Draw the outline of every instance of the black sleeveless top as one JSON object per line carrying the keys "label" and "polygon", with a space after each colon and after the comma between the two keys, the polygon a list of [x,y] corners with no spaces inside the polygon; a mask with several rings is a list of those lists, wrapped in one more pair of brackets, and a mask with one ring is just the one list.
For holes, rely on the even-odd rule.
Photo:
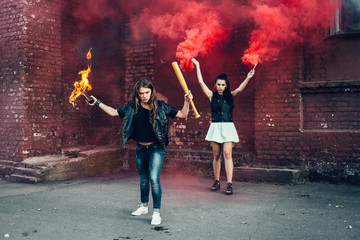
{"label": "black sleeveless top", "polygon": [[227,102],[224,96],[217,93],[218,92],[213,92],[213,95],[211,99],[211,110],[212,122],[233,122],[233,110],[234,106],[233,102],[230,104]]}
{"label": "black sleeveless top", "polygon": [[133,130],[132,137],[135,141],[140,142],[156,142],[157,140],[153,127],[149,120],[150,116],[150,110],[143,108],[140,103],[138,110],[135,115],[134,113],[133,120]]}

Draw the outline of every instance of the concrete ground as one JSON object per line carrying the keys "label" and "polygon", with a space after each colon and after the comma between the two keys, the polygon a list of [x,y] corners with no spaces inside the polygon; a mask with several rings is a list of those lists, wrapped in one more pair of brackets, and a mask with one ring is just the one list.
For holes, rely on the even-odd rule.
{"label": "concrete ground", "polygon": [[211,179],[194,176],[166,173],[161,176],[163,195],[161,214],[164,222],[158,227],[150,226],[151,214],[135,217],[130,215],[139,203],[139,179],[136,172],[128,171],[108,176],[44,183],[32,184],[16,183],[0,180],[0,239],[69,240],[96,240],[133,239],[139,240],[160,239],[253,239],[257,240],[268,239],[335,239],[360,239],[360,186],[337,185],[309,182],[299,185],[279,185],[268,183],[234,182],[234,193],[231,197],[224,194],[225,181],[222,182],[222,190],[213,193],[209,189],[213,182]]}

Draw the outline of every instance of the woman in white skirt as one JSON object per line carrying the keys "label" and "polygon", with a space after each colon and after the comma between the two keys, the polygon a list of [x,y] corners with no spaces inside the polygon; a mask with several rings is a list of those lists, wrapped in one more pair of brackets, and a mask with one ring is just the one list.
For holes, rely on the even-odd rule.
{"label": "woman in white skirt", "polygon": [[236,96],[245,88],[249,81],[255,75],[255,70],[253,69],[247,74],[247,78],[233,91],[230,91],[230,85],[226,74],[221,74],[217,76],[214,83],[215,91],[213,92],[207,87],[203,80],[200,68],[200,64],[197,60],[193,59],[192,60],[196,67],[198,81],[204,94],[208,97],[211,103],[211,110],[212,122],[208,130],[205,140],[209,141],[213,151],[213,168],[215,181],[210,190],[215,191],[220,189],[220,180],[221,158],[222,153],[224,157],[227,181],[227,185],[225,193],[230,196],[233,192],[232,186],[233,170],[232,150],[235,143],[239,142],[239,138],[233,122],[233,110],[234,106],[233,99]]}

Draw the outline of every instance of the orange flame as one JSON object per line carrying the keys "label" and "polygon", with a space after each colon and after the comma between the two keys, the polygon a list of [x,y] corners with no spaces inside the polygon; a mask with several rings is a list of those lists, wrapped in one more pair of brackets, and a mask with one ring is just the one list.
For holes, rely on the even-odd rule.
{"label": "orange flame", "polygon": [[[83,93],[92,89],[92,86],[89,84],[88,77],[91,71],[91,67],[89,64],[88,67],[86,70],[82,70],[77,74],[81,75],[81,81],[76,81],[74,84],[75,89],[74,89],[69,98],[69,102],[73,105],[74,108],[75,104],[75,100]],[[87,60],[90,61],[92,56],[91,57],[91,52],[92,48],[91,47],[87,54]]]}
{"label": "orange flame", "polygon": [[92,48],[91,47],[87,54],[87,56],[86,56],[88,61],[90,61],[92,56],[91,53]]}

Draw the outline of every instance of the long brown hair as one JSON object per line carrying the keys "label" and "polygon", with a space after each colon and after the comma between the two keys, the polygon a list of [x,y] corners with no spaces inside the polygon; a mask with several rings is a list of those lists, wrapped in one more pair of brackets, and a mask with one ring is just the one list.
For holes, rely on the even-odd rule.
{"label": "long brown hair", "polygon": [[233,103],[233,97],[230,90],[230,83],[226,74],[225,73],[221,73],[223,74],[218,75],[215,79],[214,83],[216,86],[217,80],[224,80],[226,84],[226,87],[224,91],[223,95],[228,104],[232,105]]}
{"label": "long brown hair", "polygon": [[153,85],[149,80],[145,79],[140,79],[134,86],[132,95],[132,99],[135,103],[136,105],[136,109],[135,113],[137,112],[140,105],[141,99],[140,99],[138,94],[141,87],[151,89],[151,96],[148,103],[149,103],[150,107],[150,115],[153,119],[153,127],[155,127],[155,121],[157,109],[157,95],[155,89]]}

